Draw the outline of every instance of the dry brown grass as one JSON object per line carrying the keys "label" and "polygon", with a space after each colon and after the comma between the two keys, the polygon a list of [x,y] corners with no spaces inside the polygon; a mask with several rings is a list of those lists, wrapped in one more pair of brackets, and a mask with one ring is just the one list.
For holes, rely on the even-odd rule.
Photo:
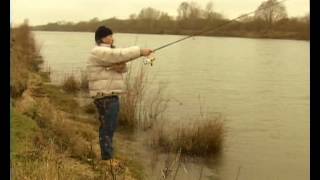
{"label": "dry brown grass", "polygon": [[90,165],[84,163],[80,163],[68,157],[69,155],[68,151],[61,151],[61,148],[57,144],[57,136],[50,136],[51,132],[46,128],[44,129],[39,127],[35,121],[29,117],[20,113],[14,107],[13,111],[12,126],[12,142],[13,144],[11,156],[12,163],[11,164],[12,179],[20,180],[21,179],[86,179],[95,176],[90,170]]}
{"label": "dry brown grass", "polygon": [[151,90],[151,80],[149,80],[148,74],[146,69],[143,65],[139,67],[138,72],[134,72],[130,66],[129,71],[126,77],[126,85],[128,93],[121,97],[120,108],[119,123],[121,127],[132,130],[139,128],[146,129],[151,128],[154,123],[163,115],[167,107],[168,99],[164,98],[165,88],[164,86],[160,86],[155,88]]}
{"label": "dry brown grass", "polygon": [[[24,116],[31,118],[33,118],[28,121],[36,123],[41,136],[33,138],[35,142],[31,144],[32,138],[24,138],[16,135],[26,131],[26,126],[19,122],[14,125],[20,127],[20,131],[14,134],[14,137],[20,137],[21,141],[16,143],[20,147],[24,147],[24,142],[27,141],[30,146],[30,150],[17,153],[11,167],[15,178],[13,179],[77,179],[107,179],[111,177],[110,171],[108,169],[110,165],[101,164],[100,157],[100,151],[99,147],[97,126],[82,121],[78,121],[78,118],[72,119],[69,118],[69,113],[57,110],[56,105],[52,103],[50,98],[43,97],[34,99],[35,104],[30,104],[30,108],[25,108]],[[121,177],[125,177],[132,180],[130,173],[131,171],[126,166],[124,170],[114,172],[114,176]],[[63,92],[60,92],[61,96],[65,96]],[[23,122],[28,122],[25,120],[20,120]],[[38,168],[42,172],[37,172]],[[47,143],[51,141],[51,145]],[[28,128],[32,129],[33,127]]]}
{"label": "dry brown grass", "polygon": [[119,124],[120,126],[125,127],[132,130],[138,126],[139,120],[138,114],[139,112],[139,105],[141,105],[142,100],[145,90],[147,77],[145,69],[144,70],[142,66],[136,74],[134,74],[131,68],[131,66],[126,77],[126,80],[127,94],[121,97],[120,102],[121,100],[120,105]]}
{"label": "dry brown grass", "polygon": [[14,160],[11,166],[12,170],[12,179],[20,180],[23,179],[29,180],[34,179],[75,179],[73,180],[80,179],[88,179],[92,178],[93,174],[88,170],[90,166],[83,164],[77,163],[79,164],[75,165],[76,163],[68,158],[66,154],[63,154],[56,152],[54,142],[49,142],[44,148],[36,147],[35,145],[34,149],[30,150],[19,155],[15,161]]}
{"label": "dry brown grass", "polygon": [[85,113],[89,114],[93,114],[97,113],[97,111],[96,106],[92,103],[88,103],[90,104],[86,104],[86,105],[82,107]]}
{"label": "dry brown grass", "polygon": [[163,85],[159,85],[152,90],[154,91],[149,91],[149,94],[144,96],[143,106],[139,116],[141,119],[140,123],[140,127],[144,130],[146,130],[152,128],[159,120],[163,120],[165,117],[165,113],[168,107],[168,104],[170,100],[169,98],[165,98],[166,86]]}
{"label": "dry brown grass", "polygon": [[[17,60],[13,60],[13,63],[11,63],[11,71],[10,88],[10,93],[11,97],[16,98],[21,96],[22,94],[27,88],[28,73],[26,69],[24,69],[23,64],[19,64],[14,62]],[[11,57],[14,59],[16,59],[16,57]],[[16,64],[17,65],[12,65],[12,64]],[[13,55],[11,56],[15,56],[17,55]]]}
{"label": "dry brown grass", "polygon": [[73,120],[68,118],[68,114],[56,110],[54,106],[50,103],[48,99],[44,99],[42,100],[38,100],[39,106],[36,119],[40,127],[42,127],[47,133],[47,137],[55,137],[55,142],[60,148],[61,152],[65,151],[69,151],[72,156],[81,160],[87,161],[89,159],[97,159],[97,154],[94,153],[93,147],[92,143],[98,135],[91,125]]}
{"label": "dry brown grass", "polygon": [[74,98],[73,94],[68,93],[64,92],[60,86],[50,85],[51,84],[47,84],[42,86],[43,91],[45,91],[45,92],[50,100],[50,101],[57,109],[70,113],[77,113],[79,108],[79,104]]}
{"label": "dry brown grass", "polygon": [[62,86],[63,90],[64,90],[69,93],[77,93],[80,89],[80,83],[75,77],[72,73],[71,75],[66,75],[66,76],[63,82],[62,81]]}
{"label": "dry brown grass", "polygon": [[85,71],[81,71],[80,87],[80,89],[86,92],[88,92],[89,88],[89,82],[87,78],[87,75]]}
{"label": "dry brown grass", "polygon": [[170,129],[163,125],[158,127],[153,131],[153,135],[151,144],[153,147],[157,147],[166,151],[176,152],[181,149],[182,154],[198,156],[203,156],[214,155],[221,151],[223,144],[225,133],[224,123],[220,116],[214,117],[208,118],[204,121],[195,120],[193,121],[198,122],[192,125],[177,127]]}
{"label": "dry brown grass", "polygon": [[36,43],[34,39],[33,35],[28,24],[24,24],[11,30],[10,63],[10,69],[11,73],[10,86],[11,97],[16,98],[21,96],[23,92],[27,89],[27,83],[29,76],[29,72],[37,72],[40,70],[40,66],[43,62],[42,56],[40,54],[40,47]]}

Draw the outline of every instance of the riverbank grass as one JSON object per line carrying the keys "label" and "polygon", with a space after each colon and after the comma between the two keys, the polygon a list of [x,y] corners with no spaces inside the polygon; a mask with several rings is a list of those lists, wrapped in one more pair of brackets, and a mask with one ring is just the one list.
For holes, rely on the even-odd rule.
{"label": "riverbank grass", "polygon": [[71,76],[66,76],[62,84],[62,86],[63,90],[69,93],[73,94],[77,93],[80,89],[80,85],[81,85],[79,81],[76,79],[74,75],[69,75]]}
{"label": "riverbank grass", "polygon": [[74,96],[69,94],[62,90],[64,89],[60,87],[50,84],[45,84],[44,83],[43,88],[46,93],[48,97],[55,106],[60,110],[72,113],[76,110],[74,109],[79,107],[79,106],[77,102],[74,98],[75,98]]}
{"label": "riverbank grass", "polygon": [[196,123],[192,125],[170,128],[172,129],[161,127],[156,128],[153,132],[153,138],[152,136],[151,146],[155,148],[159,148],[166,152],[177,152],[181,150],[181,154],[193,156],[206,157],[212,155],[218,154],[222,150],[223,146],[223,141],[226,133],[223,120],[218,117],[212,117],[203,121],[195,120]]}

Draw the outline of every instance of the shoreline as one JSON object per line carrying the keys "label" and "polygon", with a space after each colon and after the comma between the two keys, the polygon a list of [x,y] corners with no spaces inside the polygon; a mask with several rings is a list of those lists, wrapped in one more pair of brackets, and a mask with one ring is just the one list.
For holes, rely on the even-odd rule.
{"label": "shoreline", "polygon": [[[234,38],[242,38],[257,39],[261,39],[282,40],[290,40],[309,41],[310,43],[310,38],[306,38],[294,36],[294,34],[290,33],[282,33],[277,32],[273,35],[274,32],[265,33],[249,32],[227,32],[225,33],[220,33],[210,34],[198,36],[199,37],[213,37]],[[187,36],[191,35],[187,33],[180,33],[168,32],[164,33],[148,32],[142,32],[128,31],[130,32],[124,31],[117,31],[116,33],[136,34],[140,34],[161,35],[174,35]],[[88,33],[95,33],[91,31],[87,31],[67,30],[50,30],[32,29],[32,31],[59,32],[67,32]]]}

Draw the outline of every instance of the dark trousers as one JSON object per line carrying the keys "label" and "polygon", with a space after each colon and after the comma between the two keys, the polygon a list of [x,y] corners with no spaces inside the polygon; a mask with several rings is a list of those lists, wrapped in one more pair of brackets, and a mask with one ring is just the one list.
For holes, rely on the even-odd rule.
{"label": "dark trousers", "polygon": [[112,158],[113,156],[113,152],[112,141],[114,133],[117,127],[117,122],[119,110],[119,97],[117,96],[109,96],[111,97],[106,97],[99,99],[94,100],[94,102],[98,110],[99,116],[100,125],[99,132],[99,138],[101,153],[101,157],[103,160],[107,160]]}

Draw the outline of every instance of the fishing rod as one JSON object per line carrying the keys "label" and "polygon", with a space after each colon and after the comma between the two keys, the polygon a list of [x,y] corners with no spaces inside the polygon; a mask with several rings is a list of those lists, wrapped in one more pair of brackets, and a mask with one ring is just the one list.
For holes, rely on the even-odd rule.
{"label": "fishing rod", "polygon": [[166,44],[159,47],[151,51],[155,52],[159,50],[169,46],[175,44],[179,42],[190,38],[194,36],[202,35],[202,34],[210,32],[215,31],[228,24],[237,20],[238,19],[242,18],[257,12],[263,10],[267,9],[284,2],[287,0],[284,0],[280,1],[264,8],[259,9],[242,15],[230,20],[219,25],[213,29],[206,30],[200,31],[202,32],[192,34],[183,38],[177,40]]}
{"label": "fishing rod", "polygon": [[[248,16],[259,11],[267,9],[275,6],[287,0],[283,0],[269,6],[255,10],[232,19],[226,22],[222,23],[216,27],[212,29],[208,29],[201,31],[198,33],[194,33],[190,35],[177,40],[163,45],[159,47],[152,50],[153,53],[167,47],[177,43],[195,36],[202,35],[202,34],[214,31],[216,31],[229,24],[237,20],[238,19]],[[154,60],[155,62],[155,57],[149,56],[143,61],[145,65],[150,64],[152,67]],[[132,59],[128,60],[123,62],[128,62],[134,60]]]}
{"label": "fishing rod", "polygon": [[[206,29],[197,33],[194,33],[190,35],[174,41],[161,46],[152,50],[153,53],[169,46],[173,45],[177,43],[195,36],[201,35],[206,33],[216,31],[229,24],[236,21],[236,20],[250,15],[262,10],[264,10],[275,6],[287,0],[283,0],[269,6],[255,10],[232,19],[228,21],[223,23],[212,29]],[[149,56],[144,61],[144,63],[145,65],[150,64],[152,67],[154,60],[155,62],[155,57]]]}

